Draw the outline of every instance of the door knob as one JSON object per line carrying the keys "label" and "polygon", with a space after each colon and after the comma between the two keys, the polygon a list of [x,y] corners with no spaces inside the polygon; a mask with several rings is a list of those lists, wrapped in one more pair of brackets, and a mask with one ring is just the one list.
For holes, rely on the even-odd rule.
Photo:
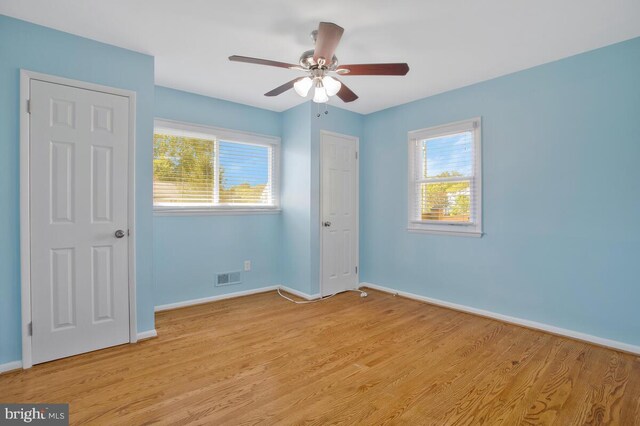
{"label": "door knob", "polygon": [[115,233],[115,237],[118,238],[123,238],[125,236],[125,232],[122,230],[117,230]]}
{"label": "door knob", "polygon": [[329,227],[331,226],[331,222],[330,221],[326,221],[323,223],[324,227]]}

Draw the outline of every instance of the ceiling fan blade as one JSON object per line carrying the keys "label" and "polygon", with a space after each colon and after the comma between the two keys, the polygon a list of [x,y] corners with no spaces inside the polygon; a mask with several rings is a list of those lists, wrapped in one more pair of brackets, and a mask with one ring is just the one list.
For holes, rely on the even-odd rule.
{"label": "ceiling fan blade", "polygon": [[342,36],[344,29],[336,24],[327,22],[320,22],[315,44],[314,57],[314,61],[318,63],[319,58],[324,58],[328,64],[330,63],[333,57],[334,52]]}
{"label": "ceiling fan blade", "polygon": [[347,103],[355,101],[358,97],[352,90],[345,85],[342,81],[338,80],[341,84],[341,87],[337,94],[337,95],[343,102]]}
{"label": "ceiling fan blade", "polygon": [[295,69],[299,68],[299,65],[292,64],[275,61],[257,58],[242,56],[234,55],[227,58],[231,61],[238,62],[250,63],[254,64],[285,68]]}
{"label": "ceiling fan blade", "polygon": [[[344,65],[340,65],[338,70],[336,70],[339,74],[344,75],[406,75],[410,69],[407,63],[384,63],[382,64],[364,64]],[[346,69],[350,72],[340,72],[340,69]]]}
{"label": "ceiling fan blade", "polygon": [[290,81],[266,93],[265,92],[265,96],[270,96],[268,97],[276,96],[294,87],[294,83],[306,77],[301,77]]}

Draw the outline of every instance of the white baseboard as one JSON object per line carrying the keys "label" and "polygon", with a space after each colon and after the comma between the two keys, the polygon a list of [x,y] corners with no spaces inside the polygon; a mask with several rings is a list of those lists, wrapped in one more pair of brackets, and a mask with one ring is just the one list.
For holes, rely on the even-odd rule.
{"label": "white baseboard", "polygon": [[281,285],[273,285],[258,288],[219,295],[167,304],[155,306],[154,311],[158,312],[202,304],[228,299],[266,292],[273,291],[280,289],[287,292],[307,300],[312,300],[320,298],[320,293],[311,295],[289,287]]}
{"label": "white baseboard", "polygon": [[282,285],[278,287],[280,288],[280,289],[294,295],[307,300],[313,300],[318,299],[322,296],[318,293],[314,294],[311,295],[295,289],[285,286]]}
{"label": "white baseboard", "polygon": [[273,285],[275,286],[268,286],[255,289],[241,291],[219,295],[196,299],[189,300],[173,303],[155,306],[154,310],[157,312],[163,311],[207,303],[222,300],[256,294],[276,290],[282,286]]}
{"label": "white baseboard", "polygon": [[556,335],[563,336],[593,344],[634,354],[640,355],[640,346],[635,345],[599,337],[538,322],[505,315],[463,305],[432,298],[379,285],[365,282],[361,282],[359,287],[366,287],[384,292],[389,293],[439,306],[440,306],[497,320],[521,326],[546,332]]}
{"label": "white baseboard", "polygon": [[23,368],[22,367],[22,361],[11,361],[13,362],[3,363],[5,364],[0,364],[0,373],[3,373],[19,369]]}
{"label": "white baseboard", "polygon": [[157,337],[157,331],[154,329],[150,330],[144,331],[143,332],[139,332],[137,335],[137,340],[139,341],[152,338]]}
{"label": "white baseboard", "polygon": [[[12,361],[4,364],[0,364],[0,374],[14,370],[21,369],[23,366],[22,361]],[[137,333],[137,341],[148,339],[155,337],[157,337],[157,333],[155,329]]]}

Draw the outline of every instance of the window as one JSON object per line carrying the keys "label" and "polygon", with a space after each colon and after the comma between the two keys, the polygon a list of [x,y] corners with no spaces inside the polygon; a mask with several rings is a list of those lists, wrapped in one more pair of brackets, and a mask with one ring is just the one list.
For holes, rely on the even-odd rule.
{"label": "window", "polygon": [[271,137],[170,121],[156,120],[154,132],[153,187],[154,212],[158,213],[179,214],[203,214],[220,212],[229,213],[272,212],[278,210],[278,190],[277,177],[278,171],[279,139]]}
{"label": "window", "polygon": [[408,229],[412,231],[459,235],[482,236],[481,219],[482,207],[481,200],[481,119],[477,118],[470,120],[409,132],[409,182]]}

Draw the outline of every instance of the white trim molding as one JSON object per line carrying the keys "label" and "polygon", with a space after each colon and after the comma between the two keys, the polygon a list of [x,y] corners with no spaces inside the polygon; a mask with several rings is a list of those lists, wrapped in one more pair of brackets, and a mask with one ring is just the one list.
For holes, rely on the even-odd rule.
{"label": "white trim molding", "polygon": [[203,304],[229,299],[273,291],[280,289],[284,291],[292,294],[307,300],[314,300],[320,298],[320,294],[315,294],[311,295],[289,287],[280,285],[272,285],[258,288],[217,295],[201,298],[154,306],[155,312],[159,312]]}
{"label": "white trim molding", "polygon": [[469,237],[474,237],[479,238],[483,236],[482,232],[467,231],[461,232],[452,231],[444,230],[419,229],[408,227],[406,231],[413,233],[418,233],[436,235],[458,236]]}
{"label": "white trim molding", "polygon": [[12,371],[21,369],[22,367],[22,361],[16,360],[18,361],[12,361],[7,363],[1,364],[0,365],[0,374],[5,373]]}
{"label": "white trim molding", "polygon": [[221,215],[248,215],[279,214],[283,211],[278,207],[271,208],[220,208],[216,207],[200,208],[182,208],[178,207],[174,208],[168,207],[155,207],[153,213],[154,216],[198,216]]}
{"label": "white trim molding", "polygon": [[[213,197],[215,201],[212,205],[191,205],[175,203],[153,204],[153,210],[154,216],[191,216],[224,215],[278,214],[281,212],[280,205],[280,171],[281,141],[279,137],[216,127],[194,123],[190,123],[160,118],[155,118],[154,123],[154,133],[158,132],[164,134],[180,136],[190,136],[210,140],[214,147],[214,178]],[[217,178],[219,171],[219,145],[220,141],[225,141],[245,145],[254,145],[269,148],[269,174],[268,181],[271,186],[271,204],[253,204],[237,203],[232,205],[218,204],[218,185]]]}
{"label": "white trim molding", "polygon": [[276,136],[231,129],[217,127],[195,123],[156,117],[154,121],[154,128],[161,128],[168,131],[175,130],[182,131],[194,134],[195,138],[199,135],[209,136],[213,136],[219,139],[264,145],[265,143],[281,145],[281,138]]}
{"label": "white trim molding", "polygon": [[137,339],[136,288],[136,255],[135,196],[136,192],[135,185],[136,107],[136,92],[128,90],[101,85],[20,69],[20,108],[19,113],[20,123],[20,234],[21,284],[21,308],[22,359],[21,364],[24,369],[32,368],[32,339],[29,333],[29,325],[32,320],[31,304],[30,211],[30,166],[29,161],[30,139],[30,113],[28,109],[28,102],[31,96],[30,89],[30,80],[36,80],[121,96],[129,99],[128,166],[128,227],[129,231],[128,244],[129,318],[129,343],[135,343]]}
{"label": "white trim molding", "polygon": [[640,346],[630,344],[558,327],[551,325],[501,314],[468,306],[450,302],[399,290],[384,286],[361,281],[360,288],[365,287],[376,290],[435,305],[504,322],[511,324],[541,331],[560,336],[569,338],[604,347],[629,353],[636,355],[640,355]]}
{"label": "white trim molding", "polygon": [[[408,222],[407,231],[412,232],[445,235],[479,237],[483,236],[482,225],[482,165],[481,116],[470,119],[423,129],[408,132],[408,189],[407,206]],[[471,175],[464,177],[418,177],[426,159],[419,155],[422,151],[421,142],[428,139],[456,134],[469,131],[473,134],[472,153],[473,168]],[[420,202],[422,184],[445,182],[459,182],[461,181],[470,181],[471,215],[469,222],[444,221],[436,220],[424,220],[416,209]]]}
{"label": "white trim molding", "polygon": [[323,145],[323,136],[327,135],[354,141],[355,145],[355,215],[355,269],[354,280],[353,285],[357,287],[359,280],[359,236],[360,216],[359,212],[360,198],[360,179],[359,166],[360,138],[355,136],[338,133],[326,130],[320,130],[319,144],[318,189],[317,195],[319,200],[318,205],[318,213],[319,223],[317,223],[319,236],[319,272],[318,276],[320,291],[317,295],[308,295],[304,296],[300,294],[292,293],[304,298],[307,296],[318,298],[322,297],[324,290],[323,264],[324,228],[323,224],[325,220],[323,216]]}
{"label": "white trim molding", "polygon": [[315,300],[321,298],[321,294],[319,293],[312,294],[308,294],[298,290],[285,286],[282,285],[278,287],[281,289],[281,290],[307,300]]}
{"label": "white trim molding", "polygon": [[196,305],[204,304],[217,301],[234,298],[261,293],[277,290],[280,286],[268,286],[259,288],[217,295],[201,298],[160,305],[155,306],[155,312],[158,312]]}
{"label": "white trim molding", "polygon": [[137,341],[145,340],[157,337],[157,331],[154,329],[150,330],[149,330],[137,333]]}

